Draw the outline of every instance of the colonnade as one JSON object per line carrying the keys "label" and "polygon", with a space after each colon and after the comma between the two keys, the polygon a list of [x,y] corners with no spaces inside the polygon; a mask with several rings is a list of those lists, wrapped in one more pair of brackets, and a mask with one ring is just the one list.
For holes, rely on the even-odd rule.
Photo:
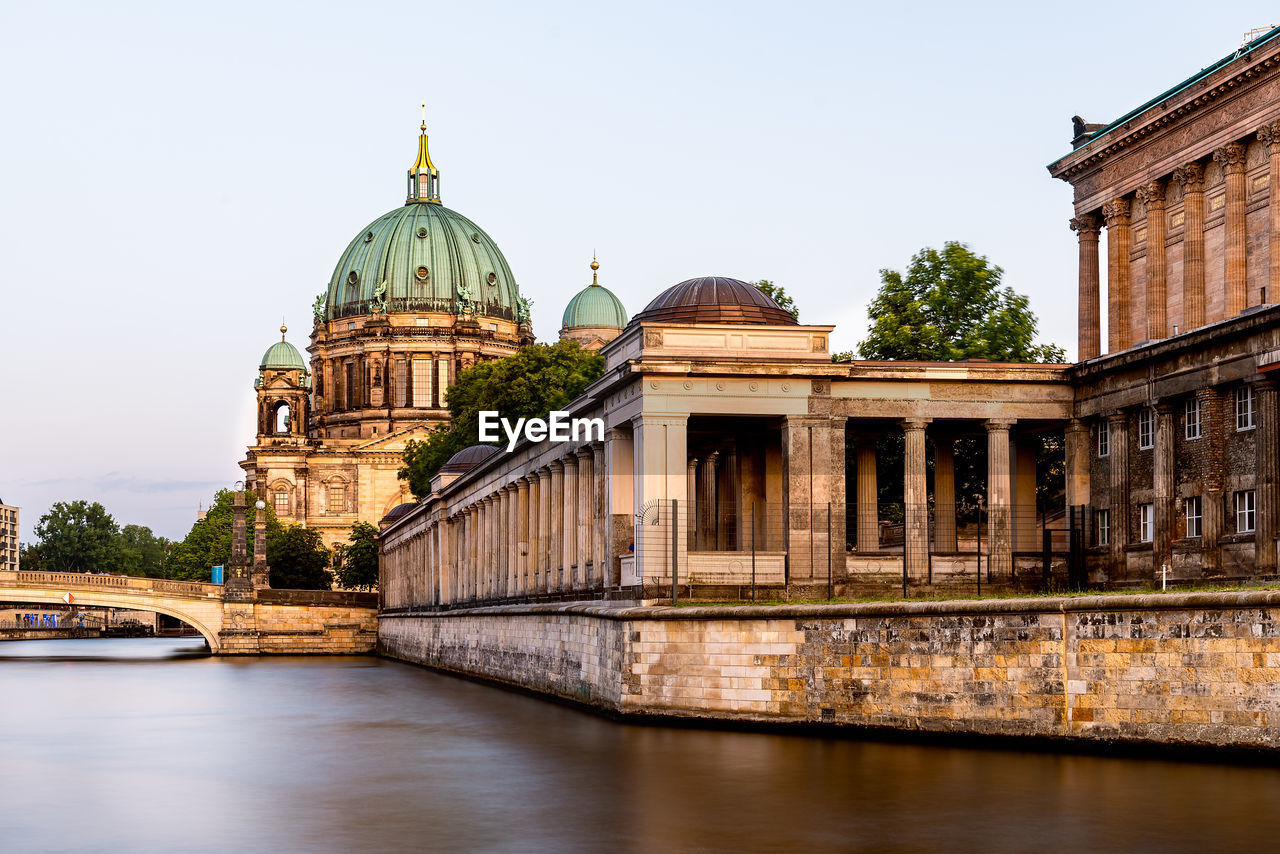
{"label": "colonnade", "polygon": [[[1107,276],[1108,292],[1108,353],[1116,353],[1140,343],[1134,327],[1144,327],[1146,340],[1164,339],[1174,333],[1168,313],[1168,215],[1166,211],[1166,192],[1171,183],[1179,185],[1183,193],[1181,278],[1182,282],[1182,314],[1180,330],[1185,332],[1222,318],[1207,315],[1205,235],[1205,162],[1197,159],[1174,169],[1168,176],[1145,183],[1133,193],[1122,195],[1104,203],[1098,211],[1082,212],[1069,221],[1079,240],[1079,275],[1078,355],[1081,362],[1101,355],[1101,329],[1099,237],[1104,224],[1108,234]],[[1246,158],[1246,141],[1232,141],[1214,150],[1210,158],[1221,166],[1224,176],[1224,241],[1221,261],[1224,279],[1223,318],[1235,317],[1249,306],[1247,283],[1248,260]],[[1261,126],[1256,137],[1267,146],[1269,157],[1269,270],[1259,303],[1266,303],[1280,294],[1280,120]],[[1135,283],[1131,281],[1132,205],[1134,198],[1146,207],[1146,264],[1141,285],[1145,294],[1146,317],[1141,324],[1133,316]]]}

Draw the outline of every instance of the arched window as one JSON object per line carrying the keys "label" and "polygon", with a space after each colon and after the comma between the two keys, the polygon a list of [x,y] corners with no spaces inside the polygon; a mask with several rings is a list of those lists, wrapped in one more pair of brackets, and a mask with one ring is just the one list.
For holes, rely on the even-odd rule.
{"label": "arched window", "polygon": [[328,513],[339,514],[345,512],[346,506],[346,483],[339,481],[333,481],[328,484]]}
{"label": "arched window", "polygon": [[291,426],[291,413],[289,403],[282,401],[276,405],[273,415],[273,432],[278,435],[286,435],[290,432]]}

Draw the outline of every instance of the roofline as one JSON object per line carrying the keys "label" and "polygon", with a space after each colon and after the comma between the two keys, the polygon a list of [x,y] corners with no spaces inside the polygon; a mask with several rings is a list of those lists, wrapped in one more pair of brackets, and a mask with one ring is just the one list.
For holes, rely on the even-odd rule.
{"label": "roofline", "polygon": [[1280,36],[1280,26],[1276,26],[1266,33],[1219,60],[1138,107],[1121,116],[1090,135],[1088,142],[1048,164],[1047,168],[1052,172],[1056,166],[1110,133],[1129,121],[1164,101],[1180,93],[1219,70],[1244,57],[1255,49]]}

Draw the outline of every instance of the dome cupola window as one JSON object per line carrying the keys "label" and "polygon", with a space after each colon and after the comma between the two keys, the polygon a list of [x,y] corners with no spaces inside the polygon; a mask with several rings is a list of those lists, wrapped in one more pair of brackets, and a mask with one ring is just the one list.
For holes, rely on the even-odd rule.
{"label": "dome cupola window", "polygon": [[408,193],[407,204],[418,203],[440,203],[439,184],[439,173],[430,159],[425,120],[425,101],[423,107],[423,118],[420,128],[420,134],[417,158],[408,173]]}

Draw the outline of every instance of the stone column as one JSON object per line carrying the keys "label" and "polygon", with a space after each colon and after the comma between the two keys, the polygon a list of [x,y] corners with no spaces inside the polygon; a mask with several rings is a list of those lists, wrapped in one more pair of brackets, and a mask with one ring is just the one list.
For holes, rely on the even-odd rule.
{"label": "stone column", "polygon": [[1129,348],[1133,342],[1130,318],[1131,288],[1130,252],[1131,248],[1130,221],[1130,202],[1124,198],[1118,198],[1104,205],[1103,212],[1108,233],[1108,291],[1109,315],[1108,353],[1115,353]]}
{"label": "stone column", "polygon": [[477,556],[476,573],[476,598],[487,598],[489,591],[489,561],[491,544],[492,540],[489,535],[489,500],[487,496],[477,501],[476,510],[477,525],[476,530],[476,552]]}
{"label": "stone column", "polygon": [[1230,318],[1239,314],[1247,306],[1246,227],[1245,147],[1241,143],[1231,142],[1214,151],[1214,160],[1222,164],[1226,185],[1226,195],[1224,217],[1225,237],[1225,317]]}
{"label": "stone column", "polygon": [[616,585],[617,581],[613,574],[610,544],[612,536],[613,524],[605,448],[602,442],[595,442],[591,445],[594,480],[593,499],[593,536],[592,549],[593,579],[600,588]]}
{"label": "stone column", "polygon": [[537,472],[539,479],[538,506],[538,536],[537,563],[539,571],[536,592],[547,593],[554,589],[551,580],[553,566],[551,549],[552,543],[552,511],[553,489],[552,472],[549,467],[542,467]]}
{"label": "stone column", "polygon": [[904,476],[904,541],[906,574],[913,579],[924,579],[929,573],[929,515],[926,472],[926,425],[929,419],[909,419],[902,423],[905,435]]}
{"label": "stone column", "polygon": [[699,527],[698,521],[701,513],[701,503],[698,488],[698,472],[699,458],[690,456],[687,466],[687,492],[689,504],[688,509],[688,517],[690,521],[688,536],[688,550],[693,551],[698,550],[697,538]]}
{"label": "stone column", "polygon": [[1277,386],[1275,380],[1269,377],[1255,385],[1257,426],[1255,436],[1256,469],[1255,488],[1256,492],[1255,517],[1255,567],[1258,575],[1271,575],[1277,572],[1276,545],[1275,539],[1280,530],[1280,444],[1280,432],[1277,421]]}
{"label": "stone column", "polygon": [[[844,516],[845,483],[844,478],[845,418],[828,415],[786,416],[783,431],[783,456],[785,517],[784,532],[790,581],[825,581],[829,569],[834,580],[845,575]],[[829,402],[829,398],[810,398],[811,404],[821,401]]]}
{"label": "stone column", "polygon": [[1012,578],[1013,564],[1013,548],[1011,518],[1011,477],[1009,432],[1013,422],[1005,420],[989,420],[984,423],[988,437],[988,465],[987,488],[988,522],[988,558],[989,578],[999,581],[1007,581]]}
{"label": "stone column", "polygon": [[1013,494],[1012,499],[1014,539],[1015,551],[1039,552],[1041,545],[1036,535],[1037,522],[1036,499],[1036,450],[1033,437],[1023,430],[1015,431],[1011,452]]}
{"label": "stone column", "polygon": [[565,491],[565,475],[564,464],[560,459],[550,463],[551,479],[549,537],[548,547],[549,569],[548,592],[559,592],[564,588],[565,570],[563,559]]}
{"label": "stone column", "polygon": [[530,479],[526,476],[517,480],[517,502],[516,513],[517,535],[517,547],[515,555],[515,564],[516,580],[513,592],[517,595],[525,595],[528,591],[528,576],[531,534],[530,527]]}
{"label": "stone column", "polygon": [[[1201,571],[1208,575],[1216,574],[1221,568],[1221,554],[1218,541],[1224,532],[1225,444],[1224,428],[1227,418],[1223,411],[1225,397],[1215,386],[1196,391],[1201,407],[1202,441],[1208,443],[1208,457],[1203,486],[1202,504]],[[1234,414],[1232,410],[1230,425],[1226,431],[1234,431]]]}
{"label": "stone column", "polygon": [[1173,170],[1173,180],[1181,184],[1184,192],[1183,271],[1183,332],[1205,325],[1205,277],[1203,165],[1193,162]]}
{"label": "stone column", "polygon": [[725,488],[723,501],[725,508],[721,515],[722,523],[726,528],[721,540],[723,549],[738,551],[742,549],[742,515],[739,465],[736,447],[726,449],[724,461],[721,467],[722,482]]}
{"label": "stone column", "polygon": [[443,509],[441,519],[437,526],[438,544],[437,551],[439,563],[439,571],[438,575],[439,591],[438,604],[444,605],[450,603],[453,597],[453,580],[452,576],[453,562],[452,542],[453,532],[452,521],[444,515]]}
{"label": "stone column", "polygon": [[1108,417],[1109,430],[1110,544],[1111,580],[1127,578],[1127,564],[1124,546],[1128,543],[1129,533],[1130,489],[1128,458],[1129,453],[1128,416],[1125,411],[1117,411]]}
{"label": "stone column", "polygon": [[1100,309],[1099,235],[1101,226],[1098,216],[1094,214],[1084,214],[1070,220],[1070,227],[1077,232],[1079,244],[1079,257],[1078,280],[1079,287],[1078,306],[1078,360],[1084,361],[1101,355],[1100,326],[1101,322]]}
{"label": "stone column", "polygon": [[508,509],[506,518],[507,530],[507,566],[506,596],[518,596],[520,552],[520,516],[519,481],[508,485]]}
{"label": "stone column", "polygon": [[525,591],[526,595],[535,595],[540,592],[541,574],[541,556],[540,545],[542,533],[539,510],[541,503],[541,495],[544,484],[539,471],[536,470],[529,475],[528,552],[526,560]]}
{"label": "stone column", "polygon": [[876,552],[880,549],[879,534],[878,495],[875,444],[873,439],[866,437],[856,444],[857,488],[857,531],[856,547],[859,552]]}
{"label": "stone column", "polygon": [[1174,448],[1176,424],[1172,402],[1162,401],[1156,404],[1153,461],[1153,512],[1154,516],[1153,545],[1153,568],[1156,578],[1160,577],[1161,567],[1165,565],[1172,567],[1172,545],[1176,515],[1174,504]]}
{"label": "stone column", "polygon": [[594,483],[593,458],[589,447],[583,446],[576,450],[578,470],[577,488],[578,492],[578,501],[577,516],[578,522],[576,554],[579,569],[575,577],[581,589],[587,590],[592,588],[591,566],[593,546],[594,508],[593,493]]}
{"label": "stone column", "polygon": [[948,436],[935,436],[933,443],[935,452],[935,538],[934,549],[940,553],[954,553],[958,551],[954,467],[954,440]]}
{"label": "stone column", "polygon": [[1065,475],[1066,503],[1068,507],[1073,507],[1090,504],[1090,491],[1089,474],[1093,450],[1089,425],[1080,419],[1072,419],[1067,426],[1065,432]]}
{"label": "stone column", "polygon": [[696,505],[700,512],[700,517],[697,521],[698,530],[697,549],[705,551],[712,551],[716,549],[716,534],[719,509],[716,492],[716,468],[719,456],[719,451],[713,451],[703,459],[699,476],[699,486]]}
{"label": "stone column", "polygon": [[578,513],[578,461],[575,455],[570,454],[562,459],[564,474],[562,522],[563,532],[562,536],[563,542],[562,564],[564,569],[563,584],[564,589],[581,590],[580,569],[578,562],[578,539],[580,524]]}
{"label": "stone column", "polygon": [[1268,146],[1269,160],[1269,184],[1268,188],[1269,208],[1269,271],[1266,295],[1262,303],[1280,301],[1280,121],[1273,121],[1259,130],[1258,139]]}
{"label": "stone column", "polygon": [[1167,259],[1166,254],[1167,220],[1165,206],[1165,186],[1159,181],[1151,181],[1139,188],[1137,196],[1146,206],[1147,237],[1146,278],[1146,301],[1147,309],[1146,338],[1152,341],[1168,337],[1169,329],[1167,314]]}
{"label": "stone column", "polygon": [[468,598],[472,600],[477,599],[480,594],[479,588],[481,551],[479,517],[479,507],[476,503],[470,506],[467,522],[469,549],[468,576]]}

